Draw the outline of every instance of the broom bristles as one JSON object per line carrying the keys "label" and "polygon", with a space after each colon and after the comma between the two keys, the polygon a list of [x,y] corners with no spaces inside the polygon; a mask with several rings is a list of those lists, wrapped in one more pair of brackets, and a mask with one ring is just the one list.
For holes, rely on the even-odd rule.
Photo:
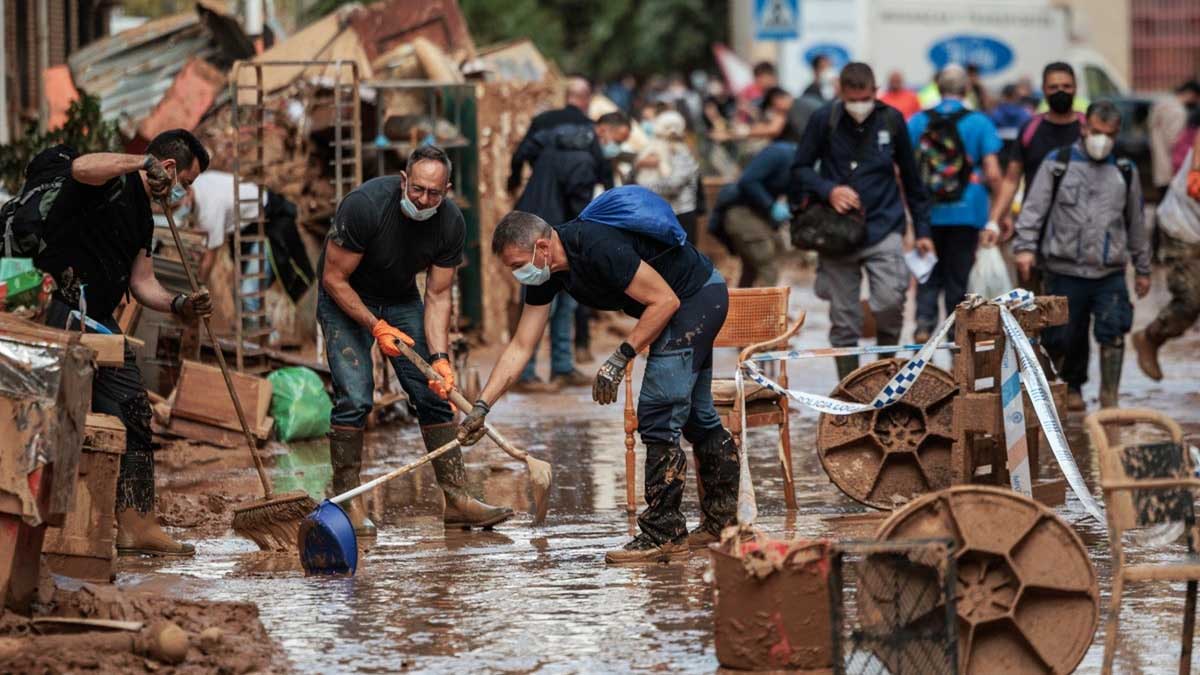
{"label": "broom bristles", "polygon": [[232,524],[232,528],[236,533],[253,541],[263,551],[293,551],[298,549],[299,523],[310,513],[317,508],[316,502],[305,493],[299,492],[274,497],[273,499],[254,502],[235,508]]}

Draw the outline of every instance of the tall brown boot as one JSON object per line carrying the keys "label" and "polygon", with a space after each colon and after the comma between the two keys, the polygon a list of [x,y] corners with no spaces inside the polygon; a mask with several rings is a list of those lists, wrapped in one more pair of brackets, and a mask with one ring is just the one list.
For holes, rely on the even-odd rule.
{"label": "tall brown boot", "polygon": [[158,524],[154,508],[154,467],[153,452],[148,448],[129,448],[127,444],[126,453],[122,455],[117,492],[116,516],[118,528],[116,548],[119,555],[179,556],[184,557],[193,556],[195,552],[194,545],[173,540]]}
{"label": "tall brown boot", "polygon": [[1124,345],[1113,345],[1101,344],[1100,349],[1100,408],[1114,408],[1119,406],[1119,388],[1123,363]]}
{"label": "tall brown boot", "polygon": [[1162,381],[1163,375],[1158,358],[1158,350],[1166,340],[1161,333],[1161,326],[1157,319],[1149,324],[1146,328],[1133,334],[1133,344],[1137,357],[1137,362],[1140,368],[1147,376],[1156,381]]}
{"label": "tall brown boot", "polygon": [[[445,498],[444,522],[445,528],[490,528],[511,518],[514,512],[510,508],[491,506],[472,497],[467,490],[466,472],[460,448],[453,448],[432,461],[439,486],[442,490]],[[428,453],[456,439],[457,427],[453,422],[420,427]]]}
{"label": "tall brown boot", "polygon": [[[332,472],[332,486],[335,494],[340,494],[359,486],[364,433],[362,429],[334,426],[328,434]],[[341,504],[352,523],[356,536],[367,537],[375,536],[377,532],[376,526],[367,515],[361,495]]]}

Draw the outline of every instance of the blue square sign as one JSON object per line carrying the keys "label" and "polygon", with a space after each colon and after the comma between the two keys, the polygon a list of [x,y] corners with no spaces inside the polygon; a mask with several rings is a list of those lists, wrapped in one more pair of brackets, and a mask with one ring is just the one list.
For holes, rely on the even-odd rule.
{"label": "blue square sign", "polygon": [[800,0],[755,0],[754,11],[755,40],[785,40],[798,39],[800,35],[799,29],[800,23]]}

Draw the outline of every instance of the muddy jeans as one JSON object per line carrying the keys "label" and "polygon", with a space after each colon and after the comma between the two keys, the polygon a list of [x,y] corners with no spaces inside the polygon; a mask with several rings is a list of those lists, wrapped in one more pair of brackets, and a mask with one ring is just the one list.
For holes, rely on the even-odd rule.
{"label": "muddy jeans", "polygon": [[869,306],[875,318],[879,335],[898,336],[902,327],[905,297],[909,282],[910,273],[903,259],[901,233],[893,232],[878,242],[850,255],[836,258],[822,255],[819,259],[814,291],[818,297],[830,302],[830,345],[837,347],[856,346],[861,335],[864,318],[860,301],[863,270],[867,274],[869,286]]}
{"label": "muddy jeans", "polygon": [[[150,422],[152,414],[145,386],[132,349],[126,344],[123,367],[98,367],[93,377],[91,411],[118,417],[126,428],[126,450],[120,461],[116,505],[118,511],[131,508],[143,513],[153,512],[155,492],[153,448]],[[47,326],[66,328],[71,308],[56,297],[47,310]],[[114,333],[119,333],[120,329],[112,317],[98,321]],[[70,329],[79,330],[78,321],[71,321]]]}
{"label": "muddy jeans", "polygon": [[1193,325],[1200,316],[1200,244],[1189,244],[1171,237],[1160,231],[1160,255],[1162,262],[1168,266],[1167,283],[1171,298],[1170,302],[1160,310],[1155,320],[1158,338],[1169,339],[1181,335]]}
{"label": "muddy jeans", "polygon": [[[334,405],[331,415],[331,425],[363,429],[373,406],[374,386],[371,351],[375,341],[370,330],[360,325],[344,313],[322,287],[318,294],[317,317],[323,331],[334,390]],[[451,422],[454,418],[449,404],[429,389],[427,378],[406,358],[400,356],[389,360],[402,388],[408,396],[422,426]],[[367,303],[368,310],[410,336],[415,342],[413,350],[427,361],[429,354],[423,327],[424,313],[423,301],[417,300],[411,302],[385,305]]]}
{"label": "muddy jeans", "polygon": [[738,287],[762,286],[767,287],[776,285],[778,278],[778,265],[779,245],[777,232],[764,218],[751,208],[744,206],[733,206],[726,211],[724,223],[725,231],[732,245],[733,251],[740,257],[742,264],[742,271]]}
{"label": "muddy jeans", "polygon": [[662,333],[651,346],[637,408],[639,432],[646,447],[645,492],[647,507],[638,517],[639,526],[644,534],[659,544],[686,536],[686,522],[680,509],[685,479],[687,461],[679,444],[681,435],[695,445],[722,427],[712,399],[712,344],[724,321],[728,308],[728,290],[720,274],[715,269],[707,284],[692,297],[685,299]]}
{"label": "muddy jeans", "polygon": [[1062,295],[1068,298],[1069,319],[1066,325],[1046,328],[1042,333],[1042,341],[1052,360],[1063,362],[1060,375],[1070,389],[1079,390],[1086,381],[1090,346],[1088,333],[1090,325],[1098,344],[1120,347],[1124,345],[1124,337],[1132,326],[1133,310],[1124,273],[1117,273],[1098,279],[1093,279],[1043,272],[1044,291],[1049,295]]}

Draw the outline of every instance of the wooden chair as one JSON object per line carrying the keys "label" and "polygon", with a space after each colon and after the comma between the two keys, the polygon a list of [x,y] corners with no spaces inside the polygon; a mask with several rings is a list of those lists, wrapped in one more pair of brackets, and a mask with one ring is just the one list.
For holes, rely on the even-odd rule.
{"label": "wooden chair", "polygon": [[[1133,409],[1107,409],[1090,415],[1086,421],[1087,434],[1098,456],[1113,566],[1113,585],[1104,647],[1103,674],[1111,673],[1119,632],[1119,614],[1125,583],[1137,581],[1187,581],[1179,672],[1190,673],[1197,585],[1200,580],[1200,560],[1193,543],[1194,507],[1192,490],[1200,487],[1200,479],[1193,478],[1193,469],[1180,426],[1175,421],[1156,411]],[[1168,522],[1184,522],[1188,534],[1187,553],[1167,562],[1128,564],[1121,536],[1125,531]],[[1170,441],[1123,445],[1116,442],[1116,425],[1142,425],[1153,426],[1166,433]]]}
{"label": "wooden chair", "polygon": [[[766,288],[737,288],[729,290],[729,307],[727,317],[714,342],[714,348],[739,348],[739,363],[756,353],[783,347],[802,328],[806,314],[801,311],[796,322],[789,328],[787,315],[790,287],[770,287]],[[749,381],[744,385],[744,400],[737,399],[734,379],[714,378],[712,387],[714,402],[723,424],[740,444],[743,405],[746,409],[746,427],[778,426],[779,432],[778,453],[785,485],[785,499],[789,510],[796,507],[792,469],[787,397],[778,395]],[[635,434],[638,429],[632,381],[633,362],[629,363],[626,374],[625,423],[627,512],[636,513],[636,489]],[[788,384],[786,361],[780,361],[777,382],[785,388]]]}

